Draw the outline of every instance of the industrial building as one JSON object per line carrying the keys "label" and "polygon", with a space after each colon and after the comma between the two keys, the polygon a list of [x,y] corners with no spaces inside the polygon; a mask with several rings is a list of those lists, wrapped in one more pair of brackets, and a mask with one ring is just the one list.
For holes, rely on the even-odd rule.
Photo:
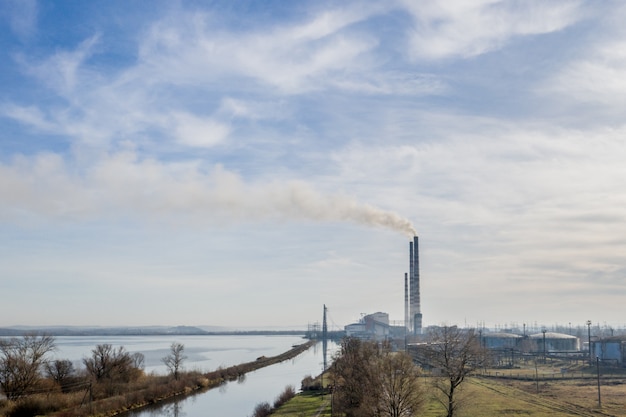
{"label": "industrial building", "polygon": [[412,241],[409,242],[409,273],[405,273],[405,303],[404,308],[405,312],[404,323],[402,326],[390,326],[389,317],[387,313],[379,312],[363,316],[359,322],[355,323],[349,324],[344,327],[346,336],[379,341],[393,339],[403,338],[408,334],[418,335],[422,333],[422,319],[420,299],[419,249],[418,242],[418,237],[414,236]]}
{"label": "industrial building", "polygon": [[530,335],[521,335],[509,332],[481,332],[481,345],[489,349],[513,349],[522,352],[576,352],[580,350],[580,340],[575,336],[566,334],[551,332],[543,332]]}
{"label": "industrial building", "polygon": [[529,338],[532,342],[532,351],[539,352],[575,352],[580,350],[580,344],[579,339],[575,336],[560,333],[550,332],[541,332],[529,336]]}
{"label": "industrial building", "polygon": [[615,336],[591,341],[591,354],[592,358],[599,358],[604,363],[611,363],[620,366],[626,366],[626,336]]}
{"label": "industrial building", "polygon": [[363,316],[359,322],[347,325],[345,327],[346,336],[350,337],[354,337],[366,340],[384,341],[388,339],[390,335],[390,328],[389,317],[387,313],[379,312]]}
{"label": "industrial building", "polygon": [[512,333],[500,332],[495,333],[481,333],[481,345],[486,348],[491,349],[519,349],[522,344],[523,336],[516,334]]}

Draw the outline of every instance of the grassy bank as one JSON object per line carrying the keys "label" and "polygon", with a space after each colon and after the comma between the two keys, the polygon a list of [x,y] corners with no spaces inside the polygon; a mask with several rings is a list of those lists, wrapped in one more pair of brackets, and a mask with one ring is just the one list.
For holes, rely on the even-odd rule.
{"label": "grassy bank", "polygon": [[[458,412],[459,417],[491,417],[495,416],[558,417],[584,416],[588,417],[603,416],[626,417],[626,400],[624,396],[626,379],[614,379],[602,381],[601,390],[601,398],[602,408],[598,407],[597,383],[589,378],[541,381],[537,390],[537,385],[534,381],[494,378],[472,377],[464,385],[460,393],[463,408]],[[331,417],[330,395],[323,395],[316,392],[305,392],[299,394],[276,411],[272,416],[287,417],[315,417],[319,411],[319,417]],[[425,417],[439,417],[445,414],[443,407],[437,400],[429,376],[422,379],[427,399],[424,407],[418,415]]]}
{"label": "grassy bank", "polygon": [[331,417],[330,395],[323,395],[316,393],[306,392],[299,394],[277,410],[272,416],[281,417],[295,417],[308,416],[312,417],[316,416],[323,417]]}

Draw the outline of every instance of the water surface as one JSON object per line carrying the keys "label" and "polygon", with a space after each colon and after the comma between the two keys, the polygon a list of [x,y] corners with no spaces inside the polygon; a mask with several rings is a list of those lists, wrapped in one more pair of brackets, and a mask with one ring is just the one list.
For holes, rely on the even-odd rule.
{"label": "water surface", "polygon": [[295,344],[300,344],[307,341],[300,336],[290,336],[274,335],[270,336],[226,335],[170,336],[63,336],[55,337],[57,349],[53,356],[59,359],[70,359],[76,367],[82,367],[82,359],[91,356],[91,352],[98,344],[110,344],[115,348],[122,346],[131,353],[140,352],[145,356],[145,371],[164,374],[168,371],[161,360],[170,353],[170,347],[173,342],[181,343],[185,346],[184,355],[188,357],[184,362],[185,369],[206,372],[222,367],[226,367],[254,360],[261,356],[275,356],[288,350]]}
{"label": "water surface", "polygon": [[[145,355],[146,372],[153,372],[163,374],[167,371],[161,360],[168,354],[172,342],[181,343],[185,346],[184,354],[188,356],[184,364],[186,369],[206,372],[216,369],[254,360],[261,356],[274,356],[291,349],[292,345],[307,342],[300,336],[204,336],[127,336],[105,337],[98,336],[80,337],[56,337],[57,350],[54,357],[73,360],[77,367],[82,367],[82,359],[91,355],[91,351],[96,345],[107,343],[115,347],[124,346],[130,353],[139,352]],[[216,416],[225,417],[246,417],[251,415],[255,406],[261,402],[272,403],[288,384],[299,390],[301,381],[307,375],[317,375],[321,373],[324,360],[322,344],[321,342],[293,359],[249,373],[239,381],[229,382],[220,387],[148,408],[125,414],[124,417],[155,417],[159,416],[192,417]],[[327,354],[328,359],[337,348],[337,344],[329,343]]]}

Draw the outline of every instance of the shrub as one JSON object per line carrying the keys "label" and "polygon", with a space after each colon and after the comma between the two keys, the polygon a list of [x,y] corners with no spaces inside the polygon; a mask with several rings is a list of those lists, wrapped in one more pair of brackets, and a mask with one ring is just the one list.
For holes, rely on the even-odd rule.
{"label": "shrub", "polygon": [[289,385],[287,386],[286,386],[283,392],[275,399],[274,404],[274,409],[277,409],[284,404],[294,397],[296,394],[295,389],[293,386]]}
{"label": "shrub", "polygon": [[7,415],[7,417],[30,417],[42,414],[46,412],[42,404],[37,402],[31,401],[20,401],[11,409]]}
{"label": "shrub", "polygon": [[254,410],[252,417],[266,417],[270,416],[273,410],[269,403],[265,402],[264,402],[257,404]]}
{"label": "shrub", "polygon": [[56,411],[62,407],[63,403],[59,401],[60,396],[31,395],[17,400],[7,413],[7,417],[29,417],[39,415],[43,415],[47,413]]}
{"label": "shrub", "polygon": [[198,384],[199,386],[204,388],[208,387],[210,382],[209,379],[202,377],[198,379]]}
{"label": "shrub", "polygon": [[320,380],[312,378],[309,374],[302,380],[301,385],[301,390],[304,391],[317,391],[322,389],[322,388]]}

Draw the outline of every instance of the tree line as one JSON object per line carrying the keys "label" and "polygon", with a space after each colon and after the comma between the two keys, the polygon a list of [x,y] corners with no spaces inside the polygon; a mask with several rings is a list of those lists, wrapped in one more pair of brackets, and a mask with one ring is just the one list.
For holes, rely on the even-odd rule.
{"label": "tree line", "polygon": [[[109,344],[99,344],[91,352],[91,356],[82,359],[82,368],[76,369],[72,361],[65,359],[50,360],[49,355],[56,349],[54,336],[29,334],[22,337],[0,340],[0,392],[7,398],[4,402],[0,400],[0,406],[4,406],[6,415],[25,415],[39,411],[50,412],[57,408],[53,403],[57,402],[60,408],[69,404],[73,393],[85,391],[81,403],[86,403],[96,398],[112,397],[121,391],[127,390],[128,384],[135,382],[144,376],[144,355],[140,353],[130,353],[122,346],[116,348]],[[170,377],[178,381],[185,358],[184,345],[175,342],[171,345],[169,353],[161,359],[169,371]],[[40,407],[37,401],[29,401],[33,396],[46,393],[69,394],[62,400],[52,401],[48,395],[48,407]]]}
{"label": "tree line", "polygon": [[[0,413],[11,417],[48,414],[79,404],[81,411],[72,415],[85,416],[97,411],[121,409],[130,404],[145,404],[149,398],[161,398],[174,392],[187,392],[190,387],[213,386],[269,364],[274,359],[279,361],[288,357],[260,358],[254,362],[202,374],[198,372],[182,372],[185,359],[183,344],[173,343],[168,354],[161,359],[169,371],[169,376],[144,376],[144,356],[140,353],[130,353],[123,347],[114,347],[108,344],[97,345],[82,362],[82,367],[76,369],[71,361],[63,359],[49,360],[48,356],[55,348],[54,337],[46,335],[27,335],[20,338],[0,340],[0,390],[8,400],[0,401]],[[475,331],[446,326],[431,330],[426,342],[416,346],[410,355],[406,352],[394,352],[388,343],[379,344],[345,337],[328,373],[331,385],[333,411],[346,417],[409,417],[417,415],[433,396],[439,401],[448,417],[456,416],[461,403],[458,399],[459,389],[468,375],[476,369],[484,366],[487,356]],[[85,405],[99,399],[103,408],[94,411]],[[38,403],[32,399],[46,392],[45,401]],[[268,404],[256,411],[262,416],[270,408]],[[123,404],[120,400],[122,392],[126,397]],[[48,393],[58,393],[59,397],[51,397]]]}
{"label": "tree line", "polygon": [[440,404],[447,417],[455,417],[462,404],[458,394],[462,384],[472,372],[484,366],[488,358],[487,350],[482,347],[478,335],[472,330],[460,329],[455,326],[443,326],[431,330],[423,343],[418,344],[411,350],[412,355],[406,352],[394,352],[389,344],[363,341],[355,338],[347,338],[343,340],[340,350],[329,371],[332,379],[333,411],[347,417],[409,417],[419,415],[427,401],[434,400]]}

